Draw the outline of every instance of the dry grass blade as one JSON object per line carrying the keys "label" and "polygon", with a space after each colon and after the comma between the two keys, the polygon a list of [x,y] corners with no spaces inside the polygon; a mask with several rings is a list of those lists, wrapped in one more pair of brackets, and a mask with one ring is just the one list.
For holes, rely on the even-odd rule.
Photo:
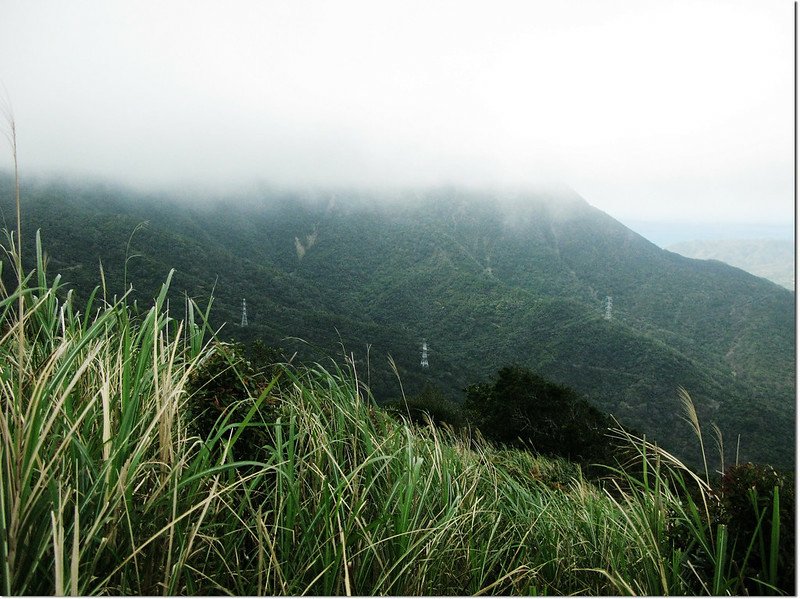
{"label": "dry grass blade", "polygon": [[699,442],[704,467],[705,479],[708,483],[710,480],[702,432],[694,402],[686,389],[679,387],[678,392],[684,411],[684,418],[691,426]]}
{"label": "dry grass blade", "polygon": [[25,334],[24,330],[25,302],[24,294],[22,293],[24,277],[22,262],[22,240],[21,207],[18,161],[16,123],[7,93],[0,106],[9,129],[6,135],[9,142],[13,161],[14,179],[14,194],[16,214],[16,251],[12,251],[17,275],[17,289],[21,291],[18,295],[16,322],[17,338],[18,386],[20,392],[23,388],[25,359]]}

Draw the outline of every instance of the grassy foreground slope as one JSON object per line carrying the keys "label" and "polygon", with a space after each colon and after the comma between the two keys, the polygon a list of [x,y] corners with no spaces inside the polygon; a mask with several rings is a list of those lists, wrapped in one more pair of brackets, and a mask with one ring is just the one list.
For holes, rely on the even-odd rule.
{"label": "grassy foreground slope", "polygon": [[[276,365],[261,374],[234,358],[219,372],[209,366],[227,362],[225,345],[204,343],[204,314],[190,301],[185,319],[176,319],[166,304],[168,280],[149,310],[97,294],[84,305],[59,298],[58,281],[47,281],[41,253],[31,279],[0,294],[0,583],[1,594],[146,595],[164,594],[313,595],[560,594],[716,594],[772,591],[790,563],[779,556],[778,540],[793,529],[782,518],[777,489],[762,510],[757,496],[754,511],[772,524],[747,535],[735,534],[715,516],[722,502],[707,485],[665,454],[642,444],[640,478],[620,473],[607,492],[586,481],[572,464],[535,458],[528,453],[494,448],[473,437],[395,421],[376,406],[354,369]],[[226,373],[237,382],[238,392],[220,392]],[[733,551],[749,544],[758,551]],[[23,313],[14,311],[22,295]]]}

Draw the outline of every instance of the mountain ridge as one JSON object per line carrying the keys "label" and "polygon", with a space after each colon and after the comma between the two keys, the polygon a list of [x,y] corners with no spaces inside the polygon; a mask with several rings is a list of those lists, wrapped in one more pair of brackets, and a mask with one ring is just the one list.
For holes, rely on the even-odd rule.
{"label": "mountain ridge", "polygon": [[[454,188],[431,189],[413,201],[400,199],[380,206],[357,194],[353,202],[342,192],[308,198],[290,194],[274,196],[265,204],[232,201],[193,208],[124,190],[48,183],[23,186],[24,229],[41,228],[52,266],[83,286],[101,256],[109,285],[122,291],[126,275],[144,302],[171,268],[177,268],[174,286],[200,299],[215,295],[214,324],[229,323],[222,333],[248,342],[258,338],[309,358],[352,351],[379,400],[395,399],[401,390],[384,358],[393,356],[407,394],[433,383],[458,400],[465,385],[490,377],[501,365],[517,362],[577,391],[603,408],[683,454],[692,452],[689,429],[682,423],[676,387],[685,386],[694,397],[704,423],[718,422],[730,444],[742,434],[742,457],[787,466],[794,463],[794,327],[793,294],[722,263],[704,263],[664,251],[577,196],[566,202],[518,193],[508,201]],[[430,369],[419,368],[419,346],[424,337],[429,342]],[[238,328],[242,296],[247,298],[249,327]],[[310,235],[316,238],[299,258],[296,242]],[[613,298],[612,320],[605,320],[606,295]],[[146,218],[151,224],[130,234]]]}

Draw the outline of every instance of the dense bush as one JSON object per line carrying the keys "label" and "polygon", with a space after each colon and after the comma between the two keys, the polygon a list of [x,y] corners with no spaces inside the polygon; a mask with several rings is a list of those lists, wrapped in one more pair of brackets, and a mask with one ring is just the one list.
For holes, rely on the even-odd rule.
{"label": "dense bush", "polygon": [[446,398],[440,389],[430,385],[426,385],[422,392],[416,395],[409,397],[404,400],[394,401],[384,405],[385,409],[394,414],[409,418],[414,423],[424,425],[431,421],[435,426],[447,425],[455,429],[460,429],[467,423],[460,405]]}
{"label": "dense bush", "polygon": [[[206,441],[210,435],[218,433],[222,422],[232,425],[230,430],[236,430],[239,435],[235,447],[236,456],[242,459],[255,460],[261,455],[264,444],[268,442],[268,435],[264,424],[273,421],[277,402],[268,392],[274,384],[277,374],[272,365],[278,354],[262,344],[249,352],[264,361],[257,365],[246,358],[243,346],[238,344],[216,342],[190,376],[187,386],[188,395],[187,414],[191,432]],[[233,425],[243,422],[250,424],[240,432]]]}
{"label": "dense bush", "polygon": [[526,447],[544,455],[563,457],[582,462],[605,461],[611,456],[611,446],[606,434],[611,422],[610,418],[595,408],[571,389],[551,382],[521,366],[508,366],[498,372],[494,381],[470,386],[466,389],[465,412],[470,422],[479,428],[485,437],[491,440],[513,446]]}
{"label": "dense bush", "polygon": [[[720,521],[726,525],[734,541],[733,558],[743,565],[747,561],[746,587],[752,594],[764,594],[770,590],[760,582],[770,582],[793,594],[795,586],[795,496],[793,483],[770,466],[748,463],[730,467],[722,477],[719,487],[721,506]],[[748,551],[752,555],[747,559]]]}

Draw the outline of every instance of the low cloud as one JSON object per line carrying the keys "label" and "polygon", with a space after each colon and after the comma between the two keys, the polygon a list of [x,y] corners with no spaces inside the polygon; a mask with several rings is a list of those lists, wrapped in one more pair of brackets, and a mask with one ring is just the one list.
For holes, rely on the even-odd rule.
{"label": "low cloud", "polygon": [[791,2],[741,2],[687,1],[513,2],[429,3],[315,2],[139,2],[135,6],[95,1],[66,6],[7,1],[0,24],[0,76],[16,109],[21,164],[27,172],[53,172],[102,177],[145,188],[193,188],[216,194],[262,182],[281,187],[357,186],[364,189],[437,185],[524,187],[558,179],[617,217],[784,221],[793,215],[792,99],[793,21]]}

